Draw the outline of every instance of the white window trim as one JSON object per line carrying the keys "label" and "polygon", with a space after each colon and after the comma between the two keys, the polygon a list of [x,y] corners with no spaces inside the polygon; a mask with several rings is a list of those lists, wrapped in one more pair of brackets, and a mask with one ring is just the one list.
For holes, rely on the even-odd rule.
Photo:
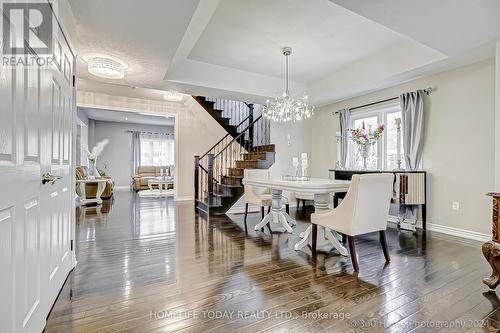
{"label": "white window trim", "polygon": [[[387,125],[387,115],[392,113],[401,111],[399,100],[395,100],[389,102],[381,103],[375,106],[368,107],[358,111],[358,110],[352,112],[349,122],[349,129],[354,129],[354,121],[370,117],[377,116],[377,124],[383,124]],[[377,151],[379,155],[377,158],[377,170],[388,170],[387,161],[387,152],[385,147],[387,146],[387,136],[383,135],[381,140],[377,141]],[[348,161],[350,167],[354,167],[355,149],[355,144],[351,141],[349,141],[348,152]]]}

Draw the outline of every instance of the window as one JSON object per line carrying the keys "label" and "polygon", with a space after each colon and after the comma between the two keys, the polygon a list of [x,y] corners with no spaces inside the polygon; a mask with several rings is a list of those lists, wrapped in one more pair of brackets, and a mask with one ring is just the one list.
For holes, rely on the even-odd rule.
{"label": "window", "polygon": [[172,134],[157,134],[141,133],[140,140],[140,165],[147,166],[159,166],[174,165],[174,139]]}
{"label": "window", "polygon": [[[351,114],[350,124],[350,128],[361,128],[364,122],[365,126],[374,128],[381,124],[385,124],[385,130],[383,136],[372,149],[370,156],[367,162],[367,167],[371,169],[394,170],[397,165],[397,132],[396,119],[401,117],[401,109],[398,101],[384,104],[375,108],[371,108],[364,111],[356,111]],[[354,143],[350,140],[348,155],[348,165],[353,168],[360,169],[364,166]],[[403,155],[402,138],[400,135],[401,145],[402,168],[405,168]]]}

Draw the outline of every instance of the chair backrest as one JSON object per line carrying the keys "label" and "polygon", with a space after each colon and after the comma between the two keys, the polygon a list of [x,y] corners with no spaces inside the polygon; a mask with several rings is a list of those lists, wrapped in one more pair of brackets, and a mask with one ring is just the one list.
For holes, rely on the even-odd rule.
{"label": "chair backrest", "polygon": [[364,175],[353,175],[348,193],[345,198],[346,204],[350,204],[353,210],[351,230],[353,235],[366,233],[381,230],[385,230],[387,226],[390,203],[393,192],[394,174],[366,174]]}
{"label": "chair backrest", "polygon": [[[244,179],[256,179],[263,180],[270,179],[270,174],[268,169],[245,169],[244,172]],[[245,197],[256,195],[260,195],[268,192],[269,191],[265,188],[249,186],[250,185],[244,185]]]}
{"label": "chair backrest", "polygon": [[141,176],[156,176],[156,167],[154,166],[138,166],[136,171],[136,175]]}
{"label": "chair backrest", "polygon": [[87,179],[88,175],[88,168],[85,166],[77,166],[75,170],[76,175],[76,179],[78,180],[82,180]]}

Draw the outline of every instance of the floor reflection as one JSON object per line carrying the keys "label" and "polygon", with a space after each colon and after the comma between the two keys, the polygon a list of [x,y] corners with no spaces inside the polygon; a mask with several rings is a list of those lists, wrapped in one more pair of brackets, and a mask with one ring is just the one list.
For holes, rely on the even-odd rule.
{"label": "floor reflection", "polygon": [[[497,327],[499,301],[495,294],[482,294],[481,276],[488,273],[488,267],[475,244],[464,244],[445,237],[437,237],[424,233],[400,232],[394,229],[388,231],[388,243],[392,261],[386,264],[376,234],[359,237],[356,242],[359,257],[360,273],[354,275],[349,258],[340,256],[336,251],[314,255],[293,249],[299,233],[307,228],[310,209],[297,215],[298,224],[293,234],[254,231],[252,227],[260,221],[260,214],[249,214],[247,233],[241,215],[206,218],[195,214],[192,202],[175,202],[170,198],[140,198],[133,192],[116,192],[114,200],[100,207],[77,208],[77,266],[70,276],[48,320],[46,332],[100,332],[104,331],[155,332],[183,330],[188,332],[273,331],[373,331],[369,325],[375,325],[378,331],[410,331],[421,320],[449,320],[458,318],[487,319],[488,327]],[[263,316],[234,317],[227,315],[238,311],[268,313]],[[159,319],[150,316],[159,311],[168,311],[177,315]],[[218,318],[208,317],[207,313],[227,314]]]}

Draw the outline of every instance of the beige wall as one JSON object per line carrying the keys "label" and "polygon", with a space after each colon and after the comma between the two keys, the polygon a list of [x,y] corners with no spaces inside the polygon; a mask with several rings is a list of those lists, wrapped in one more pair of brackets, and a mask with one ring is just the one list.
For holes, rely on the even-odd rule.
{"label": "beige wall", "polygon": [[164,102],[117,96],[81,91],[78,91],[77,102],[78,106],[102,109],[118,110],[136,112],[152,112],[165,113],[176,116],[176,126],[175,131],[177,143],[176,149],[177,173],[177,197],[180,199],[194,199],[194,155],[205,153],[210,147],[226,134],[225,130],[195,101],[190,96],[185,103]]}
{"label": "beige wall", "polygon": [[[334,167],[336,154],[335,133],[338,129],[338,119],[331,112],[347,107],[351,107],[395,96],[403,92],[430,87],[437,88],[426,98],[425,113],[426,120],[423,159],[424,169],[428,171],[428,223],[489,234],[491,225],[491,199],[483,195],[494,188],[494,77],[495,69],[493,61],[486,61],[412,81],[407,83],[366,95],[324,106],[318,109],[313,119],[312,132],[312,172],[314,176],[327,177],[329,168]],[[451,201],[459,201],[460,211],[451,210]]]}
{"label": "beige wall", "polygon": [[[271,176],[278,178],[284,175],[289,175],[293,173],[292,161],[292,157],[296,156],[300,158],[300,154],[304,152],[311,156],[312,137],[311,134],[312,123],[313,125],[312,119],[295,122],[285,124],[281,123],[271,123],[271,143],[275,144],[276,148],[275,164],[270,169]],[[287,135],[290,135],[290,144],[288,144]]]}

